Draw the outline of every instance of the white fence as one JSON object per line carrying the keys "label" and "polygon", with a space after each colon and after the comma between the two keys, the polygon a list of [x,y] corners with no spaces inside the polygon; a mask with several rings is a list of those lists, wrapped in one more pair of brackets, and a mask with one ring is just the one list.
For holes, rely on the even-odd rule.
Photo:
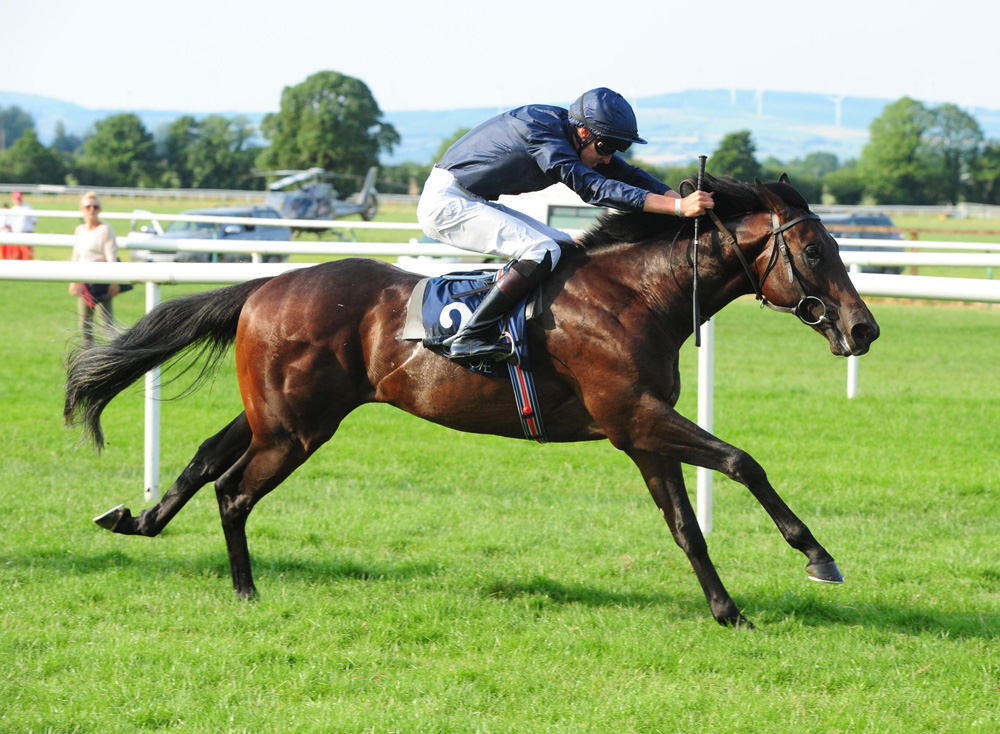
{"label": "white fence", "polygon": [[[257,191],[218,189],[189,189],[104,187],[13,183],[15,184],[0,184],[0,193],[11,193],[18,190],[30,196],[59,195],[80,195],[93,190],[103,197],[118,197],[160,199],[228,200],[253,202],[262,201],[268,192],[263,190]],[[877,213],[944,217],[958,219],[978,218],[983,219],[1000,219],[1000,206],[963,202],[955,205],[831,205],[813,204],[810,208],[817,213]],[[416,203],[418,195],[378,191],[379,200],[386,202]]]}
{"label": "white fence", "polygon": [[[0,261],[0,280],[60,281],[121,283],[145,282],[147,312],[160,302],[160,284],[191,283],[234,283],[307,266],[311,264],[93,263],[22,261]],[[845,251],[841,256],[852,268],[851,277],[861,295],[1000,303],[1000,281],[960,278],[883,275],[855,272],[858,265],[992,267],[1000,265],[1000,255],[972,253],[863,252]],[[349,254],[402,256],[405,268],[431,276],[463,267],[458,263],[441,262],[440,256],[460,257],[469,253],[442,245],[409,243],[300,243],[249,241],[228,244],[218,240],[193,240],[180,242],[179,247],[206,248],[217,253],[225,243],[228,251],[264,254]],[[152,501],[159,497],[159,375],[158,370],[146,376],[145,457],[145,496]],[[712,431],[714,380],[714,321],[702,325],[698,375],[698,424]],[[698,519],[705,533],[712,531],[712,471],[699,468],[697,493]],[[5,235],[4,243],[17,244],[72,246],[72,236],[44,235]],[[419,230],[417,225],[355,222],[306,222],[310,226],[368,227],[375,229]],[[966,250],[998,250],[1000,245],[980,245],[960,243],[905,242],[906,248],[960,248]],[[868,245],[897,248],[905,243],[898,241],[844,239],[843,246]],[[848,377],[848,398],[857,393],[856,359],[849,358]],[[126,237],[125,246],[149,249],[149,242],[133,242]],[[238,219],[226,218],[224,222],[241,223]],[[118,215],[122,218],[136,219],[134,215]],[[252,224],[261,224],[263,220],[251,219]],[[66,213],[77,218],[78,212]]]}
{"label": "white fence", "polygon": [[[263,202],[265,197],[269,192],[265,190],[256,191],[223,189],[198,189],[142,188],[79,186],[40,184],[0,184],[0,193],[8,194],[19,191],[31,197],[50,195],[73,195],[80,196],[93,190],[102,197],[148,198],[153,200],[176,199],[214,201],[226,200],[230,201]],[[393,202],[416,203],[417,195],[376,191],[380,202]]]}

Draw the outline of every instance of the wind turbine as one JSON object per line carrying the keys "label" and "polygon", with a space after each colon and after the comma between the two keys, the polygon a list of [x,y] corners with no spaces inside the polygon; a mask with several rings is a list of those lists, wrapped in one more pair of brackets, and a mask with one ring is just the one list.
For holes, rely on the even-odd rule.
{"label": "wind turbine", "polygon": [[838,96],[828,96],[827,99],[835,104],[835,125],[838,129],[841,127],[842,115],[842,102],[846,95],[842,95]]}
{"label": "wind turbine", "polygon": [[764,92],[762,88],[758,88],[755,93],[754,98],[757,104],[757,117],[763,117],[763,96]]}

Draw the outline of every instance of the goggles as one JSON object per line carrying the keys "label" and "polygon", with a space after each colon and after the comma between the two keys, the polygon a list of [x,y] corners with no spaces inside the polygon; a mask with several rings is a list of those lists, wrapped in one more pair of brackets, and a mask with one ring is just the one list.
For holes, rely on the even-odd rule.
{"label": "goggles", "polygon": [[610,138],[596,137],[594,143],[595,149],[598,154],[603,157],[612,155],[617,152],[622,153],[628,150],[632,142]]}

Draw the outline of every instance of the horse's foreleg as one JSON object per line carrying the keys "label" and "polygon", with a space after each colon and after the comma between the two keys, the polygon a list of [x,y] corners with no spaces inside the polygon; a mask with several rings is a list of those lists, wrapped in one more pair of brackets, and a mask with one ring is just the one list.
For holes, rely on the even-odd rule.
{"label": "horse's foreleg", "polygon": [[828,583],[843,583],[843,578],[833,558],[814,537],[809,529],[792,511],[777,494],[769,482],[763,468],[748,453],[720,440],[660,401],[651,407],[647,400],[643,405],[643,415],[632,418],[629,425],[634,427],[623,443],[622,448],[652,452],[686,464],[704,467],[723,473],[731,479],[746,486],[770,516],[789,545],[803,553],[809,559],[806,568],[811,579]]}
{"label": "horse's foreleg", "polygon": [[706,542],[687,494],[680,464],[649,453],[634,452],[629,454],[639,468],[654,500],[667,523],[676,542],[687,556],[702,587],[714,618],[723,626],[752,627],[751,623],[742,615],[726,590],[708,554]]}
{"label": "horse's foreleg", "polygon": [[156,536],[197,492],[207,483],[218,478],[244,454],[250,443],[252,435],[245,413],[241,414],[218,433],[202,443],[192,460],[159,502],[151,508],[142,511],[138,517],[133,517],[128,507],[121,505],[95,518],[97,524],[112,532],[130,535]]}
{"label": "horse's foreleg", "polygon": [[843,583],[844,579],[832,556],[815,538],[807,526],[785,503],[770,484],[763,468],[748,453],[712,437],[714,441],[722,446],[725,459],[715,466],[702,464],[725,474],[730,478],[745,485],[769,515],[788,544],[805,555],[808,560],[806,570],[812,580],[836,584]]}
{"label": "horse's foreleg", "polygon": [[768,480],[764,469],[746,452],[724,443],[733,454],[719,471],[746,486],[770,516],[788,544],[805,555],[808,560],[806,570],[812,580],[826,583],[839,584],[844,582],[844,578],[832,556],[815,538],[807,526],[787,505],[776,492]]}

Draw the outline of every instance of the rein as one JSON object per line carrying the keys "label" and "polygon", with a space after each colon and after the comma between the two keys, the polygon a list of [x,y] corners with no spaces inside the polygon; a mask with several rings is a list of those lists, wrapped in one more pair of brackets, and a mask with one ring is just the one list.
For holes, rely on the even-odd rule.
{"label": "rein", "polygon": [[[725,226],[713,210],[709,209],[705,212],[711,219],[720,233],[721,240],[732,247],[744,269],[755,293],[755,298],[764,306],[776,311],[793,314],[806,325],[813,326],[830,321],[827,315],[828,309],[824,301],[816,296],[806,295],[794,271],[791,253],[782,233],[805,220],[819,220],[820,216],[810,213],[781,224],[775,212],[771,212],[772,229],[768,236],[768,241],[774,236],[775,242],[766,270],[759,281],[733,235]],[[771,272],[777,264],[779,255],[783,255],[789,280],[799,293],[800,299],[794,307],[780,306],[769,301],[763,294],[763,286]],[[688,178],[679,184],[680,195],[685,196],[685,188],[690,194],[694,189],[694,185]]]}

